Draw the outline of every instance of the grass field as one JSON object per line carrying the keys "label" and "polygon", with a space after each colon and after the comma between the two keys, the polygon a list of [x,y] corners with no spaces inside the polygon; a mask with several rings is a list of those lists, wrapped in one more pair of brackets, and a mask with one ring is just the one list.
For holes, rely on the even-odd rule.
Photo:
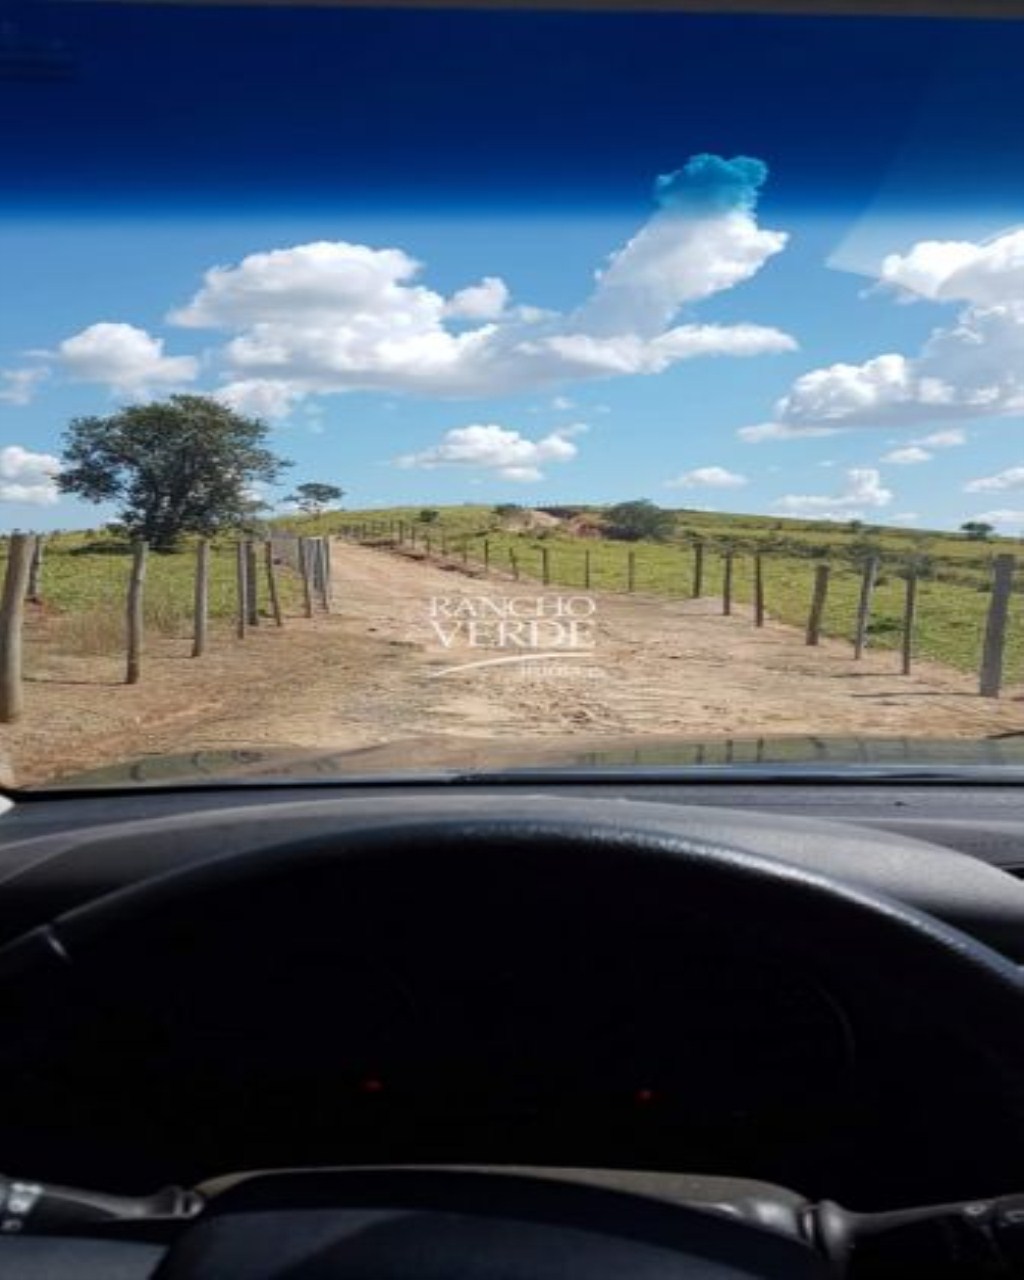
{"label": "grass field", "polygon": [[[990,594],[992,562],[997,553],[1024,553],[1024,542],[999,538],[981,542],[946,533],[877,526],[847,526],[831,523],[684,511],[676,513],[674,530],[665,541],[624,542],[567,535],[559,529],[512,532],[491,507],[465,505],[439,509],[433,521],[422,520],[420,508],[394,508],[336,513],[291,525],[309,534],[336,531],[344,524],[371,524],[384,531],[399,521],[415,529],[421,547],[428,535],[435,555],[443,543],[450,559],[482,564],[486,540],[493,571],[510,572],[510,551],[516,555],[523,577],[541,579],[543,551],[547,551],[551,584],[582,588],[585,581],[585,554],[590,551],[592,588],[626,591],[630,551],[635,554],[635,591],[688,597],[692,590],[696,540],[705,545],[703,595],[720,595],[725,551],[734,552],[733,598],[750,603],[753,590],[753,552],[763,553],[766,608],[770,616],[795,626],[806,625],[815,564],[828,563],[832,572],[823,630],[829,635],[852,638],[864,558],[874,555],[881,561],[868,637],[873,647],[894,648],[901,644],[906,571],[913,565],[919,576],[915,652],[965,670],[977,670]],[[1009,682],[1024,681],[1024,613],[1018,593],[1012,601],[1005,674]]]}
{"label": "grass field", "polygon": [[[39,594],[49,635],[62,651],[85,654],[118,652],[124,645],[126,591],[131,565],[129,549],[121,540],[99,531],[54,534],[46,538]],[[192,634],[195,572],[195,543],[189,539],[176,554],[147,556],[144,612],[147,631],[164,636],[188,637]],[[209,614],[212,626],[228,625],[237,613],[235,541],[226,539],[211,544],[209,590]],[[298,615],[302,606],[301,585],[296,574],[283,567],[277,573],[283,612]],[[0,555],[0,567],[5,563],[6,552]],[[261,602],[261,614],[266,614],[265,600]]]}

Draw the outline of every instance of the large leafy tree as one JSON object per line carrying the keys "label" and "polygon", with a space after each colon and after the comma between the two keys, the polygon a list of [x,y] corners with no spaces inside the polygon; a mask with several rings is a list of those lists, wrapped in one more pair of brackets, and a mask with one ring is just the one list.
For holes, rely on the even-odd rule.
{"label": "large leafy tree", "polygon": [[57,479],[60,490],[95,503],[120,502],[119,521],[129,534],[147,540],[156,551],[172,551],[183,534],[192,533],[209,536],[225,529],[244,526],[253,516],[252,485],[275,482],[288,463],[265,448],[269,427],[259,419],[246,417],[209,397],[179,394],[159,402],[129,406],[107,417],[74,418],[64,436],[63,469]]}

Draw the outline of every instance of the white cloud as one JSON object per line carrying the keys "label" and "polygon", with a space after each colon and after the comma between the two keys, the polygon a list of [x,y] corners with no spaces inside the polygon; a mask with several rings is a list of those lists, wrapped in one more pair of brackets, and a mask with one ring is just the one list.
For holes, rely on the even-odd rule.
{"label": "white cloud", "polygon": [[862,513],[864,508],[877,508],[886,506],[894,499],[892,491],[882,486],[879,472],[872,468],[854,468],[846,471],[846,485],[840,493],[829,495],[787,495],[777,500],[773,505],[777,508],[793,515],[818,515],[826,519],[851,518]]}
{"label": "white cloud", "polygon": [[670,487],[689,489],[694,488],[735,488],[744,486],[749,482],[746,476],[732,472],[720,466],[706,466],[685,471],[666,484]]}
{"label": "white cloud", "polygon": [[460,290],[449,299],[444,308],[445,315],[452,318],[483,320],[492,320],[501,317],[507,306],[510,295],[508,288],[504,281],[498,277],[487,276],[478,284]]}
{"label": "white cloud", "polygon": [[193,381],[198,371],[198,361],[192,356],[164,356],[163,341],[130,324],[99,322],[60,342],[58,358],[65,371],[78,380],[107,384],[116,394],[143,395],[152,389],[173,387]]}
{"label": "white cloud", "polygon": [[961,429],[956,428],[937,431],[924,436],[912,439],[911,444],[933,449],[956,447],[965,444],[967,439],[966,433]]}
{"label": "white cloud", "polygon": [[670,210],[661,210],[622,248],[611,255],[607,266],[597,273],[595,291],[573,319],[582,331],[601,335],[628,332],[648,337],[661,333],[684,305],[691,304],[733,287],[755,275],[771,257],[784,250],[788,237],[785,233],[760,229],[751,211],[733,210],[711,217],[689,217]]}
{"label": "white cloud", "polygon": [[891,463],[899,465],[910,465],[922,463],[931,460],[934,455],[927,450],[916,445],[912,445],[895,449],[882,456],[882,462]]}
{"label": "white cloud", "polygon": [[260,418],[279,419],[287,416],[302,397],[302,393],[287,382],[273,379],[244,379],[226,384],[215,392],[215,397],[230,408],[240,413]]}
{"label": "white cloud", "polygon": [[964,490],[969,493],[1002,491],[1024,489],[1024,466],[1016,466],[993,475],[970,480],[964,486]]}
{"label": "white cloud", "polygon": [[683,308],[749,279],[787,243],[785,233],[760,229],[751,207],[699,213],[662,207],[597,274],[591,297],[572,313],[562,314],[527,306],[509,307],[507,284],[493,275],[447,299],[421,282],[423,266],[399,248],[377,248],[340,241],[321,241],[249,255],[238,263],[210,268],[196,296],[168,317],[176,325],[220,330],[231,336],[221,354],[228,377],[227,397],[272,394],[274,403],[293,402],[305,395],[356,390],[385,390],[447,397],[492,395],[542,389],[569,380],[657,374],[686,359],[716,355],[746,356],[795,350],[792,336],[758,324],[710,325],[677,321]]}
{"label": "white cloud", "polygon": [[839,434],[840,428],[818,427],[809,427],[801,428],[778,422],[767,422],[740,428],[737,432],[738,437],[748,443],[761,443],[772,440],[782,440],[823,437]]}
{"label": "white cloud", "polygon": [[892,523],[909,524],[915,523],[919,521],[920,517],[919,513],[913,512],[902,512],[895,513],[889,518]]}
{"label": "white cloud", "polygon": [[962,241],[924,241],[914,245],[906,255],[892,254],[883,259],[880,278],[882,283],[907,294],[935,301],[962,301],[984,306],[1024,298],[1024,228],[1019,228],[982,243]]}
{"label": "white cloud", "polygon": [[1014,509],[995,509],[971,517],[972,520],[984,522],[997,526],[1019,526],[1024,527],[1024,510]]}
{"label": "white cloud", "polygon": [[439,444],[421,452],[396,458],[397,465],[408,468],[433,469],[446,466],[469,467],[493,471],[505,479],[517,481],[535,481],[543,478],[542,466],[550,462],[564,462],[572,460],[578,453],[577,446],[568,439],[565,432],[554,432],[539,440],[529,440],[517,431],[494,424],[475,424],[448,431]]}
{"label": "white cloud", "polygon": [[920,242],[905,255],[891,255],[883,262],[881,282],[899,291],[899,296],[966,304],[951,324],[935,329],[916,357],[890,351],[858,364],[839,363],[812,371],[797,379],[775,407],[775,420],[796,430],[825,426],[910,426],[924,423],[998,417],[1024,413],[1024,232],[1022,228],[981,245],[967,242]]}
{"label": "white cloud", "polygon": [[10,370],[0,370],[0,403],[7,403],[17,406],[25,406],[31,403],[38,385],[49,375],[49,370],[44,365]]}
{"label": "white cloud", "polygon": [[551,402],[551,407],[557,411],[568,411],[575,407],[575,403],[571,398],[560,395],[554,397]]}
{"label": "white cloud", "polygon": [[0,501],[26,503],[36,505],[49,505],[57,502],[59,494],[53,479],[60,469],[59,459],[52,455],[32,452],[17,445],[10,445],[0,449]]}

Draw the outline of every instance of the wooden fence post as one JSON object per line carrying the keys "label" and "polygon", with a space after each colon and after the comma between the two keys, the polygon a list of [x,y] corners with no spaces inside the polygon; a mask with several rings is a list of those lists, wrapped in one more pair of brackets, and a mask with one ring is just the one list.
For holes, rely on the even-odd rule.
{"label": "wooden fence post", "polygon": [[322,606],[325,612],[330,612],[331,605],[330,598],[330,589],[327,570],[327,555],[324,537],[319,537],[316,542],[315,551],[320,598]]}
{"label": "wooden fence post", "polygon": [[197,542],[194,593],[194,624],[192,658],[202,657],[206,646],[208,619],[209,573],[209,557],[210,547],[208,539],[201,539]]}
{"label": "wooden fence post", "polygon": [[26,591],[27,599],[33,603],[40,603],[40,583],[44,549],[44,539],[42,535],[35,535]]}
{"label": "wooden fence post", "polygon": [[7,563],[0,609],[0,722],[11,723],[20,717],[23,707],[22,668],[22,636],[26,588],[34,549],[30,535],[23,533],[13,533],[9,538]]}
{"label": "wooden fence post", "polygon": [[463,565],[468,565],[469,557],[469,549],[468,538],[462,543],[462,559]]}
{"label": "wooden fence post", "polygon": [[864,564],[857,612],[854,643],[854,659],[860,659],[866,645],[872,598],[878,567],[878,559],[872,556]]}
{"label": "wooden fence post", "polygon": [[302,581],[304,605],[304,616],[311,619],[313,615],[313,606],[310,576],[310,559],[308,538],[300,537],[299,542],[299,564]]}
{"label": "wooden fence post", "polygon": [[986,697],[999,697],[1002,682],[1004,650],[1009,607],[1015,563],[1015,556],[1008,554],[1000,554],[995,557],[991,597],[986,626],[980,675],[980,695]]}
{"label": "wooden fence post", "polygon": [[244,540],[239,540],[236,545],[236,580],[237,602],[236,634],[238,639],[244,639],[247,633],[248,611],[248,576],[246,558],[246,549]]}
{"label": "wooden fence post", "polygon": [[428,531],[425,536],[425,555],[428,560],[431,558],[432,550],[432,541],[430,533]]}
{"label": "wooden fence post", "polygon": [[519,582],[519,565],[515,550],[510,547],[509,550],[509,558],[514,580]]}
{"label": "wooden fence post", "polygon": [[763,572],[763,558],[761,553],[755,553],[754,558],[754,626],[762,629],[765,619],[764,585]]}
{"label": "wooden fence post", "polygon": [[829,575],[830,570],[827,564],[816,566],[813,594],[806,635],[806,644],[810,646],[816,646],[819,642],[828,589]]}
{"label": "wooden fence post", "polygon": [[635,589],[636,567],[636,555],[635,551],[631,549],[628,553],[627,562],[627,591],[632,594]]}
{"label": "wooden fence post", "polygon": [[699,598],[703,593],[704,544],[698,541],[694,546],[694,567],[692,593],[693,598]]}
{"label": "wooden fence post", "polygon": [[269,538],[264,544],[264,554],[268,593],[271,610],[275,623],[279,628],[284,625],[276,575],[272,542]]}
{"label": "wooden fence post", "polygon": [[723,582],[722,611],[724,616],[731,616],[732,610],[733,575],[733,551],[728,551],[724,554],[723,567]]}
{"label": "wooden fence post", "polygon": [[591,569],[591,552],[590,548],[586,548],[584,552],[584,588],[587,590],[591,589],[592,576]]}
{"label": "wooden fence post", "polygon": [[133,555],[127,600],[127,650],[126,683],[131,685],[139,682],[141,671],[141,659],[144,625],[143,604],[147,546],[146,541],[136,541],[133,546]]}
{"label": "wooden fence post", "polygon": [[483,544],[483,555],[484,569],[485,573],[489,573],[490,567],[490,544],[488,539],[484,539]]}
{"label": "wooden fence post", "polygon": [[254,541],[248,538],[245,542],[247,619],[250,627],[259,626],[258,599],[258,573],[256,547]]}
{"label": "wooden fence post", "polygon": [[910,569],[907,574],[905,585],[905,596],[901,651],[902,665],[902,675],[909,675],[911,671],[913,652],[913,636],[916,612],[917,586],[917,574],[914,569]]}
{"label": "wooden fence post", "polygon": [[442,530],[440,537],[440,553],[442,557],[447,557],[447,534]]}
{"label": "wooden fence post", "polygon": [[542,548],[542,583],[546,586],[550,584],[550,559],[549,550],[546,546]]}

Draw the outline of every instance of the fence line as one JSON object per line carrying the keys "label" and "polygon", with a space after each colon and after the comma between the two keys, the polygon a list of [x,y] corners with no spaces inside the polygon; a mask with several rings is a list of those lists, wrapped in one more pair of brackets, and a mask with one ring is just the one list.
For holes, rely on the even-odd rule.
{"label": "fence line", "polygon": [[[911,675],[915,654],[915,632],[919,615],[921,571],[914,559],[893,566],[875,554],[860,561],[859,588],[849,637],[857,659],[861,657],[873,635],[872,610],[883,567],[894,569],[906,584],[897,618],[887,624],[887,629],[899,633],[896,643],[902,675]],[[1009,627],[1008,616],[1011,587],[1001,585],[1007,572],[1012,580],[1013,555],[999,555],[993,562],[992,596],[978,676],[990,696],[999,696]],[[746,552],[726,547],[721,551],[723,615],[733,615],[736,596],[735,567],[750,558],[751,624],[762,629],[769,615],[771,585],[766,571],[772,561],[772,552],[759,549]],[[574,560],[575,569],[566,573],[564,559],[558,565],[550,546],[538,546],[535,578],[542,586],[558,585],[615,590],[614,570],[605,565],[598,573],[590,546],[584,546]],[[414,550],[419,555],[449,561],[452,555],[473,572],[495,573],[493,535],[475,534],[452,535],[441,528],[436,543],[432,537]],[[806,643],[815,647],[826,632],[825,620],[829,607],[832,564],[809,560],[813,581],[805,628]],[[372,522],[342,526],[338,533],[342,538],[413,550],[414,524]],[[687,586],[681,579],[680,595],[701,598],[706,591],[709,547],[703,540],[692,539],[684,550],[692,559],[692,575]],[[641,580],[642,561],[635,547],[623,548],[623,577],[617,580],[632,592]],[[517,582],[530,574],[524,567],[522,552],[511,546],[507,549],[508,575]],[[469,550],[478,543],[483,556],[474,563]],[[930,565],[926,576],[945,581]],[[794,557],[780,551],[779,556],[791,561]]]}

